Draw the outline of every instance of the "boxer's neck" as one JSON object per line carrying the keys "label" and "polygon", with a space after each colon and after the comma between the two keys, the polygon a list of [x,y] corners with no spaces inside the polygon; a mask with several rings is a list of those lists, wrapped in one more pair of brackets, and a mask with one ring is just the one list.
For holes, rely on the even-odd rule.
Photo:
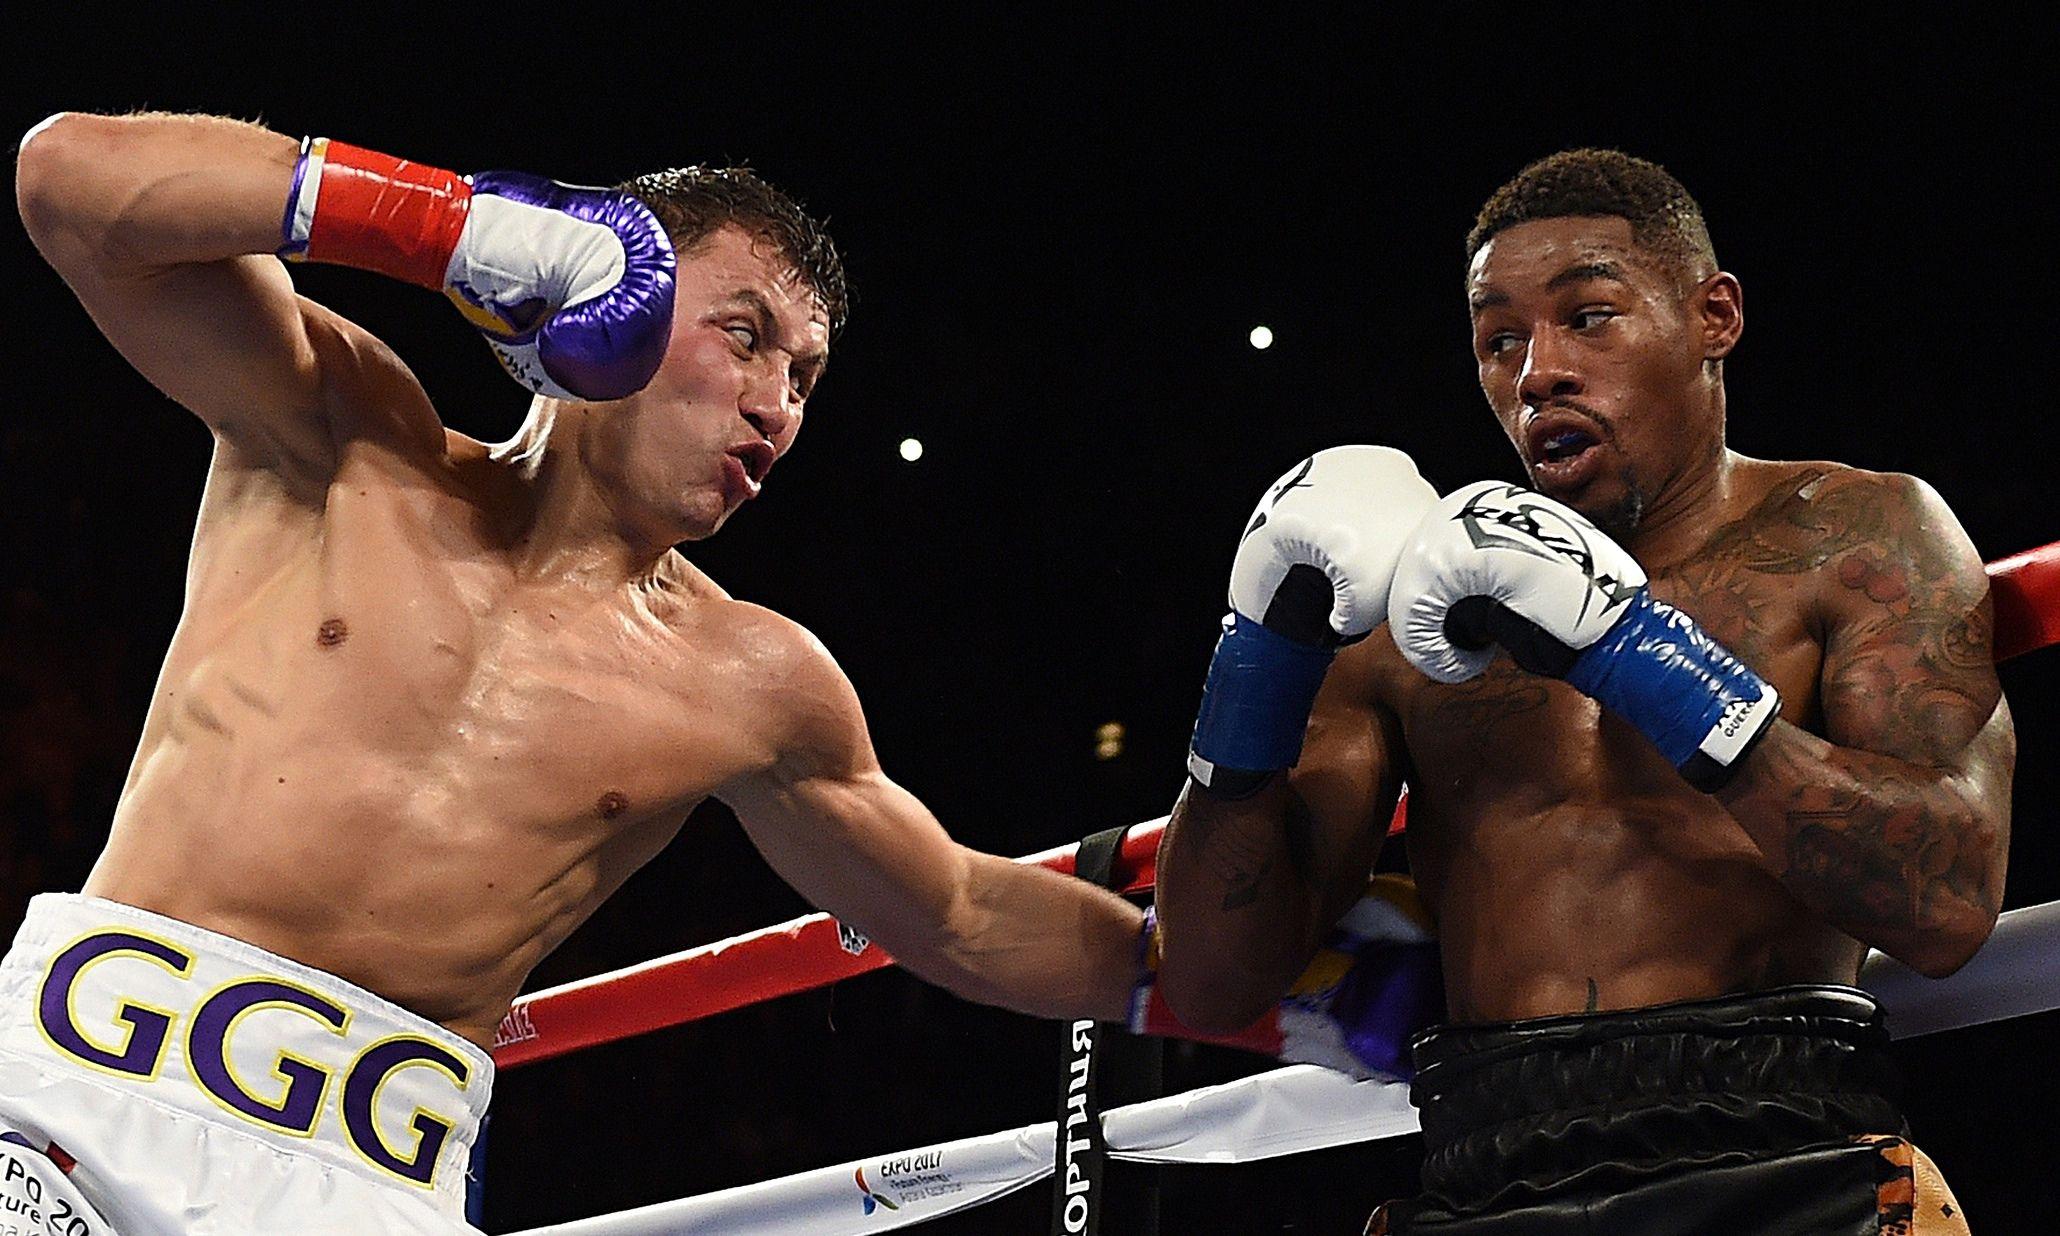
{"label": "boxer's neck", "polygon": [[511,562],[519,579],[538,582],[559,582],[590,590],[608,590],[651,581],[682,534],[654,516],[631,510],[598,482],[584,462],[579,441],[583,418],[562,415],[557,401],[539,397],[516,437],[491,449],[492,457],[515,477],[523,500],[509,544]]}
{"label": "boxer's neck", "polygon": [[1663,486],[1645,511],[1634,534],[1623,542],[1625,546],[1650,573],[1688,556],[1700,548],[1723,520],[1731,505],[1735,469],[1740,457],[1718,440],[1715,450],[1689,462]]}

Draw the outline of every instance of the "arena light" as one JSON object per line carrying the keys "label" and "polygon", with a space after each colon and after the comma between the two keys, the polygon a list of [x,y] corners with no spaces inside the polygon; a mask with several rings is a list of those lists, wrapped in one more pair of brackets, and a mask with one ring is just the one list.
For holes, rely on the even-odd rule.
{"label": "arena light", "polygon": [[922,443],[913,437],[903,439],[900,443],[898,448],[900,456],[905,461],[914,462],[920,459],[924,450]]}
{"label": "arena light", "polygon": [[1249,344],[1256,350],[1265,350],[1271,347],[1274,341],[1274,334],[1270,327],[1262,324],[1253,327],[1248,336]]}

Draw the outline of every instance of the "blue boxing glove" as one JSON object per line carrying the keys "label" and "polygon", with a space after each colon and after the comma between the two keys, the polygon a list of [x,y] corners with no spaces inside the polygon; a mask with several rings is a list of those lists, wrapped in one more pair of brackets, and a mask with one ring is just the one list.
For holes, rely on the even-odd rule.
{"label": "blue boxing glove", "polygon": [[1398,646],[1410,663],[1435,680],[1456,684],[1482,673],[1499,644],[1525,670],[1563,679],[1637,727],[1692,785],[1707,792],[1719,788],[1779,716],[1778,692],[1714,640],[1689,615],[1651,596],[1644,571],[1629,554],[1573,509],[1517,485],[1482,481],[1449,494],[1422,521],[1397,567],[1388,616]]}
{"label": "blue boxing glove", "polygon": [[1219,796],[1238,797],[1255,791],[1271,775],[1296,763],[1314,698],[1337,649],[1368,634],[1387,615],[1389,586],[1402,545],[1437,495],[1406,454],[1383,446],[1344,446],[1319,452],[1271,485],[1248,524],[1234,559],[1230,587],[1231,607],[1207,677],[1187,765],[1196,783]]}
{"label": "blue boxing glove", "polygon": [[338,263],[369,269],[445,293],[484,337],[510,375],[539,395],[590,402],[623,398],[642,388],[654,376],[669,343],[674,301],[676,256],[662,224],[642,202],[624,192],[571,186],[518,172],[488,172],[468,177],[324,138],[305,141],[287,197],[279,255],[288,259]]}

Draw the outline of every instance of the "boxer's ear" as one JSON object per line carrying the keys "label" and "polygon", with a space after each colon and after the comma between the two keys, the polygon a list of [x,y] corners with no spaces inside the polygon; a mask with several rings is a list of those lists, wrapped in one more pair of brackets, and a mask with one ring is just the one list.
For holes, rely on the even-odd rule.
{"label": "boxer's ear", "polygon": [[1691,293],[1689,308],[1700,328],[1704,361],[1722,361],[1735,347],[1743,331],[1742,287],[1734,275],[1721,271],[1702,280]]}

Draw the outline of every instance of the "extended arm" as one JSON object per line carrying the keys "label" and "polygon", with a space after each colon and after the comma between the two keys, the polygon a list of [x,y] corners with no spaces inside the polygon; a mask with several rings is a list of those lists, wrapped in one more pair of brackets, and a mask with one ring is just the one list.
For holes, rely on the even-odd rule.
{"label": "extended arm", "polygon": [[1123,1021],[1141,968],[1137,947],[1142,914],[1123,899],[1070,876],[968,849],[952,840],[922,803],[887,777],[874,757],[856,694],[824,650],[810,640],[779,673],[767,713],[778,721],[768,768],[741,779],[722,793],[773,868],[810,902],[865,931],[907,969],[962,996],[1036,1015]]}
{"label": "extended arm", "polygon": [[1856,475],[1835,483],[1868,487],[1882,521],[1878,536],[1831,559],[1821,691],[1825,737],[1778,722],[1718,797],[1747,830],[1791,892],[1841,930],[1935,978],[1954,971],[1985,942],[2000,909],[2008,847],[2015,737],[1993,664],[1991,603],[1981,560],[1937,494],[1910,478]]}

